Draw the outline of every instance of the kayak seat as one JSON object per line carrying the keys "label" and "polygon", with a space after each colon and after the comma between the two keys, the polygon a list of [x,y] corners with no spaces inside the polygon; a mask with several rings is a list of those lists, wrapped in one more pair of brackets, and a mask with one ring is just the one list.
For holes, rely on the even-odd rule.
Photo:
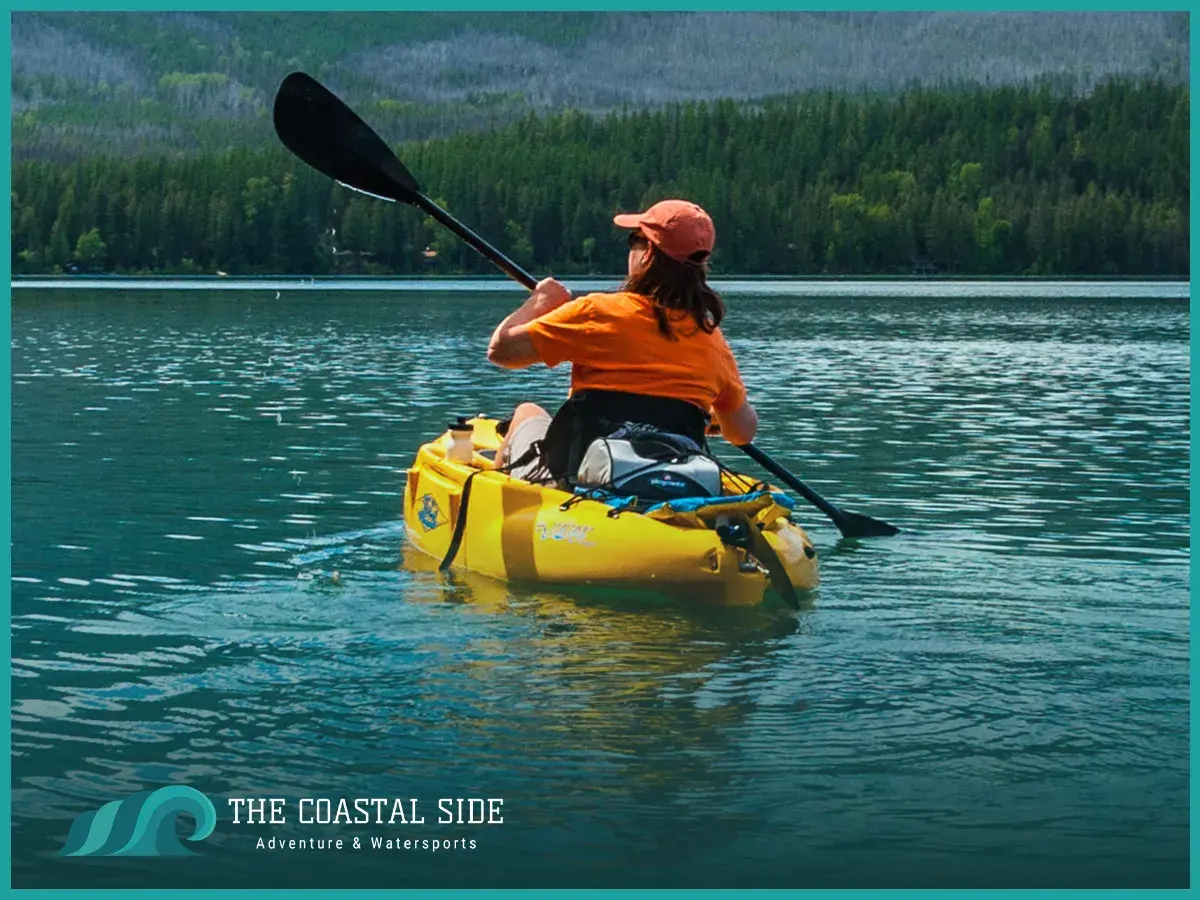
{"label": "kayak seat", "polygon": [[698,498],[720,496],[722,487],[720,464],[687,436],[628,424],[610,435],[596,439],[589,445],[578,470],[576,484],[586,488],[601,488],[621,497],[632,496],[643,502],[657,502],[687,497]]}

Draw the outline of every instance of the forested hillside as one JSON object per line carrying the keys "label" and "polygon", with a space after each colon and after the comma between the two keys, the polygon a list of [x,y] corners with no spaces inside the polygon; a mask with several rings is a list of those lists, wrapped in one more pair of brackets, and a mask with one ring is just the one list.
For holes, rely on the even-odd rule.
{"label": "forested hillside", "polygon": [[[1189,93],[1183,85],[1115,81],[1079,97],[1034,87],[933,91],[913,88],[893,96],[857,97],[815,92],[747,106],[729,100],[683,104],[598,118],[578,114],[528,116],[491,134],[469,133],[399,146],[399,153],[432,196],[535,272],[620,272],[625,248],[610,216],[674,194],[694,198],[712,212],[718,227],[717,273],[902,273],[930,267],[944,273],[1184,275],[1188,273]],[[271,146],[169,158],[90,158],[69,164],[27,159],[14,165],[12,207],[14,272],[52,272],[75,263],[86,269],[124,272],[333,273],[446,273],[491,271],[471,252],[412,210],[351,193]]]}
{"label": "forested hillside", "polygon": [[68,160],[86,156],[196,152],[265,145],[271,141],[268,110],[274,90],[286,72],[301,67],[330,84],[393,140],[417,139],[509,124],[531,111],[544,114],[572,109],[595,113],[660,107],[666,103],[727,98],[744,101],[817,90],[886,92],[913,86],[1048,84],[1060,92],[1081,94],[1110,77],[1154,77],[1172,84],[1188,83],[1187,13],[668,13],[179,13],[12,13],[12,120],[14,157]]}

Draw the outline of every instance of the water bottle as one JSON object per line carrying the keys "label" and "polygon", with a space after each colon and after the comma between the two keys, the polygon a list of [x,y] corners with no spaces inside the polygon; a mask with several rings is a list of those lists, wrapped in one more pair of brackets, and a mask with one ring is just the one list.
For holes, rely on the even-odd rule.
{"label": "water bottle", "polygon": [[467,422],[459,421],[448,425],[450,439],[446,452],[447,460],[460,463],[469,464],[473,461],[474,448],[472,439],[473,431],[473,426]]}

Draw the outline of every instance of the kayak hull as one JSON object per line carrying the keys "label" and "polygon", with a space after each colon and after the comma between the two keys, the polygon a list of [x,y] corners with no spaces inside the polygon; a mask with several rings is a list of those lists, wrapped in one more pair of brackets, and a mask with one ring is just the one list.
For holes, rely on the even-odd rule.
{"label": "kayak hull", "polygon": [[[725,544],[714,528],[716,515],[659,513],[659,518],[615,509],[597,500],[574,498],[570,493],[513,479],[495,470],[485,453],[499,447],[494,419],[473,419],[475,455],[471,465],[447,459],[448,433],[422,446],[407,474],[404,513],[408,540],[415,548],[439,560],[446,556],[460,514],[464,482],[472,475],[466,522],[452,566],[510,582],[565,586],[602,586],[653,592],[701,604],[742,606],[762,603],[771,583],[766,570],[745,548]],[[736,497],[732,509],[760,527],[797,590],[810,590],[818,585],[818,558],[804,530],[788,519],[786,509],[762,497],[739,508]],[[727,483],[728,493],[744,494],[747,484]]]}

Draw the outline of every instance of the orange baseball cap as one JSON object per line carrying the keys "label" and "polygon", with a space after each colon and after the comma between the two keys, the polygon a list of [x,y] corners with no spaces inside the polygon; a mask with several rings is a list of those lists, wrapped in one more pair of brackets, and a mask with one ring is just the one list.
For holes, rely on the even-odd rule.
{"label": "orange baseball cap", "polygon": [[614,223],[619,227],[630,229],[640,229],[651,243],[668,256],[680,262],[698,262],[691,257],[701,252],[707,255],[712,252],[715,240],[715,229],[712,219],[701,207],[689,201],[670,199],[658,202],[642,213],[620,214],[614,217]]}

